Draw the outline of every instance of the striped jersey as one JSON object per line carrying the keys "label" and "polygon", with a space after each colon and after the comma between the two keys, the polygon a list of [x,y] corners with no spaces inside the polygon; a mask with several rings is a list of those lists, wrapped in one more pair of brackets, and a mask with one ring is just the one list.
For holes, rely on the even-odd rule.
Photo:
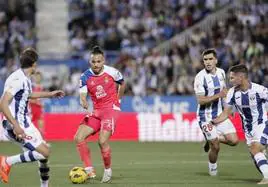
{"label": "striped jersey", "polygon": [[12,94],[14,96],[10,104],[9,103],[9,108],[13,117],[18,121],[20,125],[25,127],[25,128],[29,127],[29,124],[31,124],[31,120],[28,114],[28,100],[29,96],[32,92],[32,84],[30,78],[27,77],[24,73],[22,69],[18,69],[9,76],[6,80],[4,87],[4,92],[8,92]]}
{"label": "striped jersey", "polygon": [[[216,71],[215,75],[212,74],[208,72],[204,69],[199,72],[195,77],[194,86],[195,93],[198,97],[198,95],[203,96],[212,96],[219,93],[219,92],[225,88],[226,88],[225,73],[223,69],[217,68],[216,67]],[[211,121],[211,120],[216,118],[223,110],[223,102],[224,102],[222,98],[216,100],[211,103],[204,105],[200,105],[199,103],[197,110],[197,118],[199,122],[206,122]]]}
{"label": "striped jersey", "polygon": [[250,88],[246,91],[244,92],[240,90],[236,90],[234,86],[228,91],[226,101],[228,106],[235,106],[238,111],[240,114],[245,132],[250,132],[252,129],[253,124],[261,124],[266,122],[267,120],[267,116],[266,112],[265,105],[268,100],[268,89],[261,85],[254,83],[250,83]]}

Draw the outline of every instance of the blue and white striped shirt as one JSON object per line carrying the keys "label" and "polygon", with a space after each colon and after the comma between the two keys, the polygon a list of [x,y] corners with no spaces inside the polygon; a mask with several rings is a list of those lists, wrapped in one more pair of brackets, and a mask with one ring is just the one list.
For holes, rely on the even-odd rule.
{"label": "blue and white striped shirt", "polygon": [[[225,73],[223,69],[217,68],[216,71],[215,75],[209,73],[204,69],[199,72],[195,77],[194,86],[195,93],[198,97],[198,95],[207,96],[212,96],[219,93],[224,88],[226,88],[225,75]],[[198,104],[197,114],[197,118],[199,122],[206,122],[210,121],[218,116],[222,113],[223,109],[223,99],[218,99],[209,104],[203,105]]]}
{"label": "blue and white striped shirt", "polygon": [[4,92],[8,92],[12,94],[14,96],[12,101],[9,105],[9,108],[13,117],[18,121],[20,125],[26,128],[28,127],[31,122],[30,115],[29,117],[28,110],[28,100],[29,96],[32,92],[32,84],[30,79],[26,76],[22,70],[23,69],[18,69],[10,75],[7,79],[5,83],[4,90]]}
{"label": "blue and white striped shirt", "polygon": [[261,124],[266,122],[267,120],[267,113],[265,107],[265,105],[268,100],[268,89],[261,85],[254,83],[250,83],[250,88],[246,91],[244,92],[240,90],[237,90],[233,87],[229,90],[227,96],[226,101],[229,106],[235,106],[238,111],[240,114],[245,132],[250,132],[252,129],[253,124]]}

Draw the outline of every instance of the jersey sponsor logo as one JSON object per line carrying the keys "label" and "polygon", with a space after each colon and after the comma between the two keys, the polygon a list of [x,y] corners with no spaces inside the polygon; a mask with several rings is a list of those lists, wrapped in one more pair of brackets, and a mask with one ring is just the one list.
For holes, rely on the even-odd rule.
{"label": "jersey sponsor logo", "polygon": [[104,89],[102,85],[98,85],[96,89],[97,89],[96,94],[95,94],[98,100],[99,99],[105,97],[107,94]]}

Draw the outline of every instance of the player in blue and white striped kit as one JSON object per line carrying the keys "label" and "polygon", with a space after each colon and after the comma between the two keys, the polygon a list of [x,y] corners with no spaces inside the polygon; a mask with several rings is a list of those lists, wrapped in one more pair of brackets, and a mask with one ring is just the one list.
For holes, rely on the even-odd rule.
{"label": "player in blue and white striped kit", "polygon": [[218,117],[210,122],[216,126],[224,120],[228,118],[228,116],[232,111],[232,106],[235,106],[241,117],[246,139],[247,144],[251,153],[256,166],[263,176],[263,179],[257,184],[268,184],[268,165],[267,160],[263,152],[267,144],[268,134],[268,127],[267,112],[265,108],[265,105],[268,100],[268,89],[258,84],[250,82],[248,78],[248,70],[246,66],[242,64],[240,64],[230,68],[230,74],[229,78],[230,82],[233,86],[228,92],[226,101],[227,103],[222,114]]}
{"label": "player in blue and white striped kit", "polygon": [[27,48],[20,54],[20,60],[21,68],[12,73],[7,79],[5,83],[3,97],[2,95],[0,107],[4,115],[3,126],[5,136],[12,141],[20,145],[24,152],[13,156],[0,156],[0,178],[4,183],[8,183],[11,166],[18,163],[24,163],[28,162],[39,161],[39,169],[41,181],[41,187],[48,187],[49,171],[48,162],[49,148],[38,130],[31,121],[28,111],[28,102],[30,98],[39,98],[60,97],[64,96],[64,92],[60,90],[49,92],[38,92],[36,93],[32,92],[32,86],[30,76],[35,74],[38,57],[37,52],[31,48]]}
{"label": "player in blue and white striped kit", "polygon": [[200,126],[203,132],[210,148],[209,150],[205,148],[205,152],[209,151],[208,155],[209,161],[209,175],[213,176],[217,175],[217,161],[218,155],[220,148],[219,144],[222,143],[232,146],[236,145],[238,142],[236,131],[231,121],[228,118],[216,127],[216,128],[209,124],[210,121],[220,115],[223,110],[224,100],[227,91],[226,88],[225,74],[224,70],[216,67],[217,61],[217,57],[215,49],[208,49],[203,52],[202,56],[205,68],[198,73],[195,78],[194,85],[195,92],[198,102],[197,118]]}

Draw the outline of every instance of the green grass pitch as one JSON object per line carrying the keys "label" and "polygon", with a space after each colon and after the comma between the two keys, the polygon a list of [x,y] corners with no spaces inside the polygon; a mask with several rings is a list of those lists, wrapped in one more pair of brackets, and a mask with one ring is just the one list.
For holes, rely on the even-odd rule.
{"label": "green grass pitch", "polygon": [[[97,172],[97,179],[80,185],[71,184],[68,178],[68,173],[71,168],[75,166],[82,166],[76,151],[75,144],[71,142],[51,142],[51,147],[52,153],[50,158],[51,174],[51,187],[63,187],[88,186],[95,187],[99,186],[114,187],[166,187],[170,186],[175,187],[181,186],[186,187],[213,187],[217,186],[222,187],[238,187],[257,186],[256,184],[262,177],[255,168],[248,153],[246,145],[242,142],[236,147],[229,147],[222,145],[218,163],[219,176],[215,177],[209,177],[207,171],[207,154],[203,152],[201,143],[149,143],[127,142],[112,142],[113,176],[113,180],[111,184],[100,184],[103,170],[102,163],[98,146],[96,142],[89,143],[91,149],[93,162]],[[0,187],[35,187],[40,186],[37,167],[37,163],[15,165],[12,169],[9,184],[0,183]],[[9,143],[0,143],[0,153],[8,155],[20,153],[20,149],[16,145]]]}

